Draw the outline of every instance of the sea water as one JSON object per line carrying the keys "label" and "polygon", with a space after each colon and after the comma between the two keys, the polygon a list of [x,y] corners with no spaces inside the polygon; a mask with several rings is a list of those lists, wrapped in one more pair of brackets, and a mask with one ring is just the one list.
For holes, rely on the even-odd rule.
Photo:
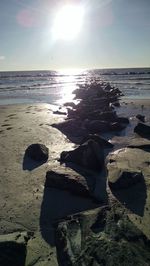
{"label": "sea water", "polygon": [[100,82],[102,81],[110,84],[120,89],[123,93],[125,98],[132,99],[150,99],[150,68],[128,68],[124,69],[101,69],[78,71],[28,71],[0,72],[0,105],[22,103],[35,103],[39,102],[42,103],[59,104],[73,99],[72,91],[77,88],[79,84],[84,84],[93,80]]}

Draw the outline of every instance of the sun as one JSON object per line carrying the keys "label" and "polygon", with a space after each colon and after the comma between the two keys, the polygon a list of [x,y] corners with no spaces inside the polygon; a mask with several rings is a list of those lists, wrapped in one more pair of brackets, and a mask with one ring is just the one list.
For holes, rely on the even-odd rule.
{"label": "sun", "polygon": [[58,11],[54,20],[53,29],[52,27],[52,32],[54,39],[71,40],[77,37],[82,27],[83,23],[84,12],[84,8],[82,6],[78,5],[65,5]]}

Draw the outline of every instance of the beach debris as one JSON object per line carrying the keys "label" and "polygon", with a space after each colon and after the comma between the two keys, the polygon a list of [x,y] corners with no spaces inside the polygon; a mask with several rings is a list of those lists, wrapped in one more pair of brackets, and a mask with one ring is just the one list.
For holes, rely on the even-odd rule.
{"label": "beach debris", "polygon": [[70,151],[63,151],[60,156],[60,161],[65,163],[70,162],[78,165],[83,167],[87,169],[90,169],[94,171],[101,171],[104,166],[104,152],[103,148],[98,144],[100,143],[93,141],[95,140],[88,140],[88,141],[84,143],[75,149]]}
{"label": "beach debris", "polygon": [[121,171],[117,177],[118,178],[114,181],[116,182],[109,181],[109,185],[111,189],[125,189],[134,185],[143,180],[144,177],[142,173],[140,172]]}
{"label": "beach debris", "polygon": [[134,132],[141,136],[146,138],[150,138],[150,126],[147,125],[142,123],[138,123],[136,127],[134,128]]}
{"label": "beach debris", "polygon": [[32,144],[29,146],[28,147],[25,152],[26,155],[32,159],[36,161],[42,161],[46,162],[48,159],[49,154],[49,150],[44,144],[34,143],[36,144]]}
{"label": "beach debris", "polygon": [[145,122],[145,116],[140,114],[136,115],[136,118],[140,120],[141,122]]}
{"label": "beach debris", "polygon": [[95,179],[90,177],[91,179],[91,185],[87,184],[87,182],[84,176],[70,169],[70,171],[68,168],[67,172],[65,167],[64,170],[59,168],[58,171],[56,168],[56,171],[51,170],[46,172],[46,178],[45,187],[49,187],[56,188],[62,190],[66,190],[74,194],[84,197],[92,197],[92,190],[94,189],[95,185]]}

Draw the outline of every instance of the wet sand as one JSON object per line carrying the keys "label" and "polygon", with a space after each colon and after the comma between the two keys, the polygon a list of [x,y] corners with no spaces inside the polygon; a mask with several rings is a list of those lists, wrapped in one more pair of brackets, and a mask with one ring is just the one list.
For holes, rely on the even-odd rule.
{"label": "wet sand", "polygon": [[[25,105],[16,105],[0,106],[0,181],[0,207],[1,211],[0,218],[0,243],[7,239],[16,238],[11,234],[15,232],[19,233],[22,232],[34,232],[35,238],[28,242],[26,261],[26,266],[37,259],[44,261],[42,265],[57,265],[56,254],[54,245],[53,232],[51,225],[57,219],[69,214],[96,207],[92,200],[73,195],[68,192],[48,188],[44,188],[46,172],[51,169],[59,167],[58,159],[60,154],[63,150],[68,150],[75,145],[70,143],[62,133],[56,129],[53,128],[49,125],[63,120],[63,116],[54,115],[49,104],[41,104]],[[33,143],[44,143],[49,149],[49,160],[44,164],[32,164],[24,158],[26,148]],[[45,264],[48,260],[50,249],[51,246],[51,264]]]}
{"label": "wet sand", "polygon": [[[63,150],[69,150],[75,145],[69,142],[67,138],[59,131],[51,126],[52,123],[56,123],[63,120],[65,116],[54,115],[49,104],[37,104],[31,105],[23,104],[21,105],[16,105],[0,106],[0,184],[0,207],[1,211],[0,218],[0,242],[4,241],[5,236],[11,239],[13,238],[12,233],[17,232],[34,232],[35,238],[28,242],[25,261],[23,265],[32,265],[33,261],[43,261],[43,265],[57,265],[56,254],[53,231],[51,226],[56,219],[64,217],[66,215],[89,209],[95,208],[96,204],[92,200],[73,195],[68,192],[62,191],[55,189],[44,189],[46,170],[59,167],[58,159],[60,154]],[[149,111],[150,109],[150,100],[134,101],[127,101],[123,100],[121,103],[121,108],[117,108],[117,113],[130,118],[130,125],[122,133],[117,136],[113,137],[112,142],[118,147],[123,147],[127,143],[128,139],[133,137],[133,127],[138,121],[135,115],[141,114],[146,116],[146,123],[150,123]],[[44,143],[49,149],[49,160],[44,164],[31,164],[25,160],[24,156],[26,148],[33,143]],[[50,252],[51,247],[51,256],[49,256]]]}

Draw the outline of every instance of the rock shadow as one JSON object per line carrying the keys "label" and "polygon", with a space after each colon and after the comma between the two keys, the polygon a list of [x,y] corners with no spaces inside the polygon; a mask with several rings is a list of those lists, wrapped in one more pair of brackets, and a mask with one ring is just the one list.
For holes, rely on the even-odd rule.
{"label": "rock shadow", "polygon": [[60,219],[66,219],[67,216],[87,210],[96,208],[96,207],[100,206],[100,203],[96,203],[92,198],[88,197],[84,197],[77,195],[74,194],[66,190],[57,189],[53,188],[47,186],[46,181],[45,184],[43,198],[41,207],[40,220],[40,228],[41,234],[45,241],[49,244],[53,246],[55,245],[55,228],[56,222]]}
{"label": "rock shadow", "polygon": [[18,243],[11,241],[7,241],[5,242],[1,242],[0,245],[0,265],[3,266],[23,266],[25,265],[26,255],[26,246],[24,244]]}
{"label": "rock shadow", "polygon": [[25,153],[27,152],[25,152],[23,159],[22,169],[24,170],[28,170],[31,171],[38,167],[40,167],[43,163],[44,165],[45,161],[38,161],[40,162],[36,161],[35,161],[28,157],[29,156]]}
{"label": "rock shadow", "polygon": [[115,197],[127,208],[132,212],[142,217],[143,217],[144,213],[144,208],[146,203],[147,195],[147,190],[144,178],[142,180],[133,186],[129,188],[125,189],[115,190],[116,189],[111,189],[112,192]]}

